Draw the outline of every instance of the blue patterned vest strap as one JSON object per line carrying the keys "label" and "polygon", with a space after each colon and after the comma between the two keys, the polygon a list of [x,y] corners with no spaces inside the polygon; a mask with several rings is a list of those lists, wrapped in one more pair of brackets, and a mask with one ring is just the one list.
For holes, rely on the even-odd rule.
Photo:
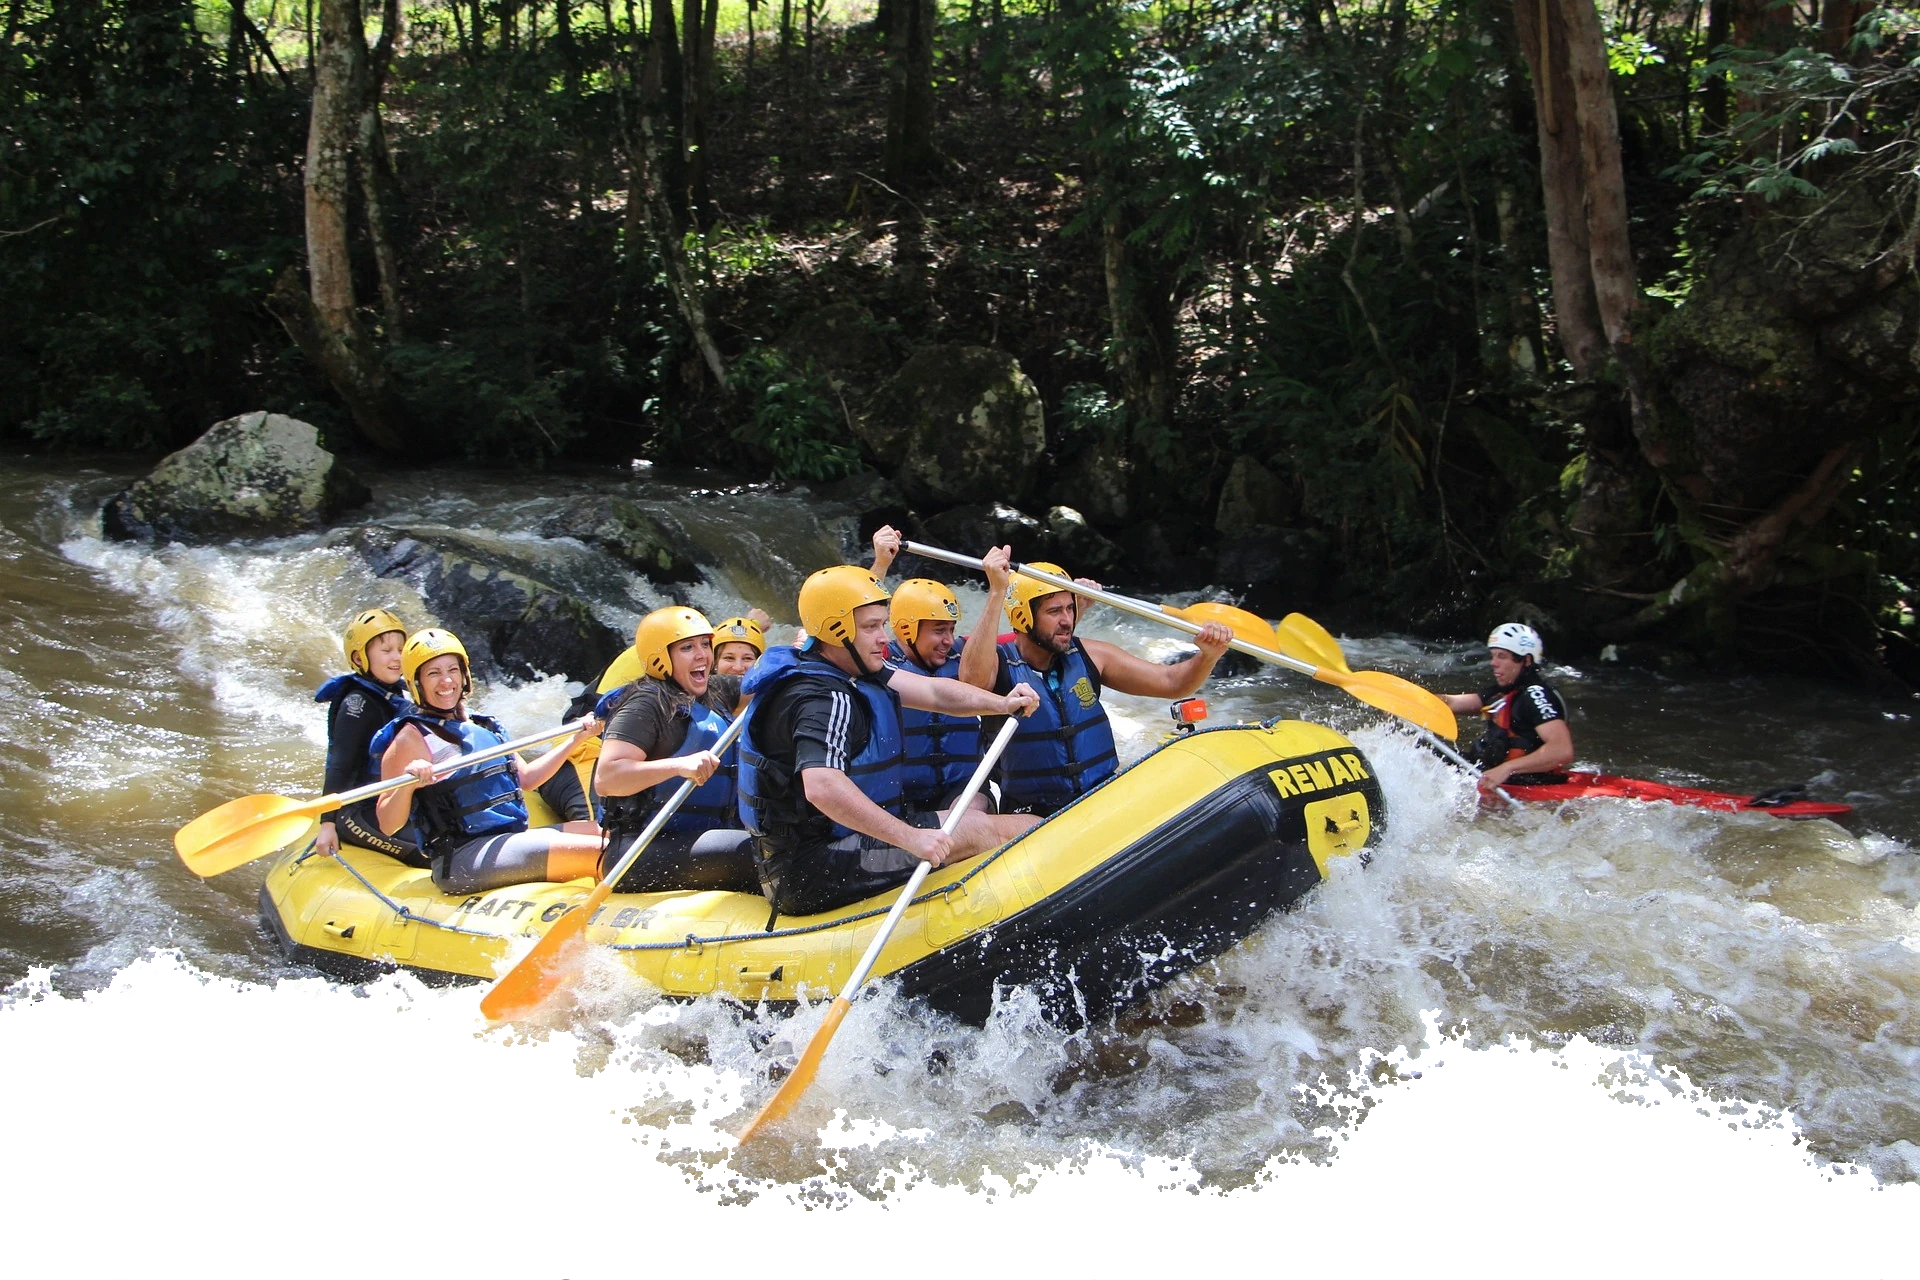
{"label": "blue patterned vest strap", "polygon": [[[934,807],[968,782],[979,759],[979,720],[975,717],[957,717],[903,706],[900,712],[904,738],[903,792],[910,803],[922,808]],[[957,680],[964,641],[957,641],[951,654],[937,670],[929,672],[897,640],[890,648],[891,663],[905,672]]]}

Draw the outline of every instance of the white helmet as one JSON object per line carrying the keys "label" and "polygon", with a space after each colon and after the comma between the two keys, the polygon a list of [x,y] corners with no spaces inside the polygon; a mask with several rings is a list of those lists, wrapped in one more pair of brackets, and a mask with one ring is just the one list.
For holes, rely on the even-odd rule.
{"label": "white helmet", "polygon": [[1544,645],[1539,633],[1533,628],[1524,624],[1509,622],[1496,627],[1489,636],[1487,641],[1489,648],[1502,648],[1521,658],[1533,658],[1536,662],[1544,659]]}

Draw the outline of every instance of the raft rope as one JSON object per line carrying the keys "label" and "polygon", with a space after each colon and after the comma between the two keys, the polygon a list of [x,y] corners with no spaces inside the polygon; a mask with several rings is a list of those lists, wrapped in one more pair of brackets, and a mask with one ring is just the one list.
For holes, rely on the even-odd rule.
{"label": "raft rope", "polygon": [[[610,950],[639,952],[701,948],[710,945],[796,937],[837,928],[888,913],[893,904],[807,926],[702,937],[691,933],[682,940],[608,944]],[[377,899],[401,919],[458,934],[497,939],[516,936],[488,930],[470,928],[421,914],[385,894],[351,863],[336,853],[329,855]],[[910,905],[916,906],[964,890],[967,884],[1020,842],[1016,839],[976,860],[959,880],[916,897]],[[1276,717],[1254,725],[1210,726],[1161,744],[1150,756],[1177,742],[1187,741],[1203,733],[1238,730],[1253,727],[1269,729],[1283,717]],[[1055,817],[1088,800],[1095,792],[1088,792],[1056,811]],[[318,854],[312,844],[295,861],[295,866]]]}

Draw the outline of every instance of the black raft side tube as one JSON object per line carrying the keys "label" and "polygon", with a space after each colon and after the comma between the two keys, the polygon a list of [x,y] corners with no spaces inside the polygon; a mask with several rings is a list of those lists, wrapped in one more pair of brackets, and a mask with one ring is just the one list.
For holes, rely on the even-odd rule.
{"label": "black raft side tube", "polygon": [[1385,827],[1386,807],[1370,765],[1367,777],[1334,790],[1282,796],[1271,775],[1275,767],[1359,753],[1344,747],[1247,771],[1142,837],[1092,871],[1042,901],[891,975],[905,994],[966,1022],[982,1024],[990,1014],[995,987],[1027,986],[1040,992],[1049,1020],[1072,1029],[1124,1009],[1167,978],[1210,959],[1255,931],[1273,913],[1293,906],[1322,879],[1308,846],[1304,808],[1314,801],[1358,792],[1367,799],[1372,835]]}

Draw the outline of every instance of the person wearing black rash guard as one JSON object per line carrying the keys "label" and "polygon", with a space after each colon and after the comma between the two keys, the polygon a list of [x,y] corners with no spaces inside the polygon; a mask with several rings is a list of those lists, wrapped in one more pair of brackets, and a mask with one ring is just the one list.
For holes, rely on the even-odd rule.
{"label": "person wearing black rash guard", "polygon": [[[392,720],[413,710],[402,680],[401,655],[406,635],[403,620],[384,608],[374,608],[358,613],[346,628],[343,644],[351,672],[330,679],[315,693],[315,701],[328,703],[328,743],[323,788],[329,795],[361,786],[378,779],[378,763],[369,748],[376,733]],[[369,799],[323,815],[315,841],[315,850],[327,856],[336,853],[343,842],[378,851],[418,867],[428,863],[408,830],[391,836],[381,831],[373,811],[375,800]]]}
{"label": "person wearing black rash guard", "polygon": [[647,673],[602,702],[612,703],[595,772],[595,790],[602,800],[602,824],[609,835],[600,873],[607,876],[683,779],[697,785],[615,888],[621,892],[646,892],[676,889],[759,891],[750,833],[737,828],[735,789],[737,748],[719,757],[710,749],[726,731],[739,698],[739,678],[713,674],[715,631],[704,615],[689,607],[673,606],[652,612],[639,622],[633,643]]}
{"label": "person wearing black rash guard", "polygon": [[740,747],[738,805],[742,823],[755,834],[760,886],[778,915],[812,916],[907,882],[918,860],[937,867],[985,852],[1031,829],[1035,821],[968,810],[950,835],[940,830],[944,814],[910,807],[903,798],[901,707],[961,716],[1025,714],[1036,704],[1030,689],[997,696],[953,680],[935,679],[887,666],[889,594],[866,569],[842,564],[810,575],[799,593],[798,612],[809,639],[803,647],[773,647],[747,677],[743,690],[754,699]]}
{"label": "person wearing black rash guard", "polygon": [[1521,623],[1506,623],[1494,629],[1488,640],[1495,684],[1477,693],[1445,696],[1443,700],[1458,714],[1480,713],[1486,717],[1486,729],[1473,756],[1481,771],[1478,786],[1489,791],[1509,783],[1520,785],[1548,784],[1565,780],[1564,771],[1576,755],[1563,699],[1541,676],[1537,665],[1545,653],[1539,632]]}
{"label": "person wearing black rash guard", "polygon": [[[1170,665],[1148,662],[1106,642],[1075,637],[1080,597],[1011,571],[1011,548],[1002,546],[983,557],[990,598],[1002,600],[1015,637],[995,647],[995,611],[986,610],[962,654],[958,677],[969,684],[1003,693],[1022,685],[1035,691],[1040,708],[1020,725],[1001,762],[1001,807],[1007,812],[1050,816],[1118,772],[1117,746],[1100,696],[1104,687],[1139,696],[1175,699],[1191,696],[1205,681],[1233,638],[1228,627],[1208,623],[1193,639],[1200,653]],[[1035,562],[1032,568],[1063,578],[1069,576],[1056,565]],[[979,732],[986,739],[998,726],[984,721]]]}
{"label": "person wearing black rash guard", "polygon": [[466,696],[471,690],[470,666],[464,646],[447,630],[427,629],[410,636],[402,653],[402,669],[416,703],[415,711],[390,723],[377,733],[371,748],[381,754],[383,779],[410,778],[411,782],[379,795],[375,808],[382,830],[392,834],[411,822],[419,829],[438,890],[451,894],[474,894],[521,883],[597,876],[603,839],[594,823],[572,822],[562,827],[530,829],[522,786],[536,786],[566,764],[569,751],[601,729],[595,718],[530,762],[509,757],[460,768],[436,779],[435,766],[506,743],[510,735],[495,719],[467,711]]}

